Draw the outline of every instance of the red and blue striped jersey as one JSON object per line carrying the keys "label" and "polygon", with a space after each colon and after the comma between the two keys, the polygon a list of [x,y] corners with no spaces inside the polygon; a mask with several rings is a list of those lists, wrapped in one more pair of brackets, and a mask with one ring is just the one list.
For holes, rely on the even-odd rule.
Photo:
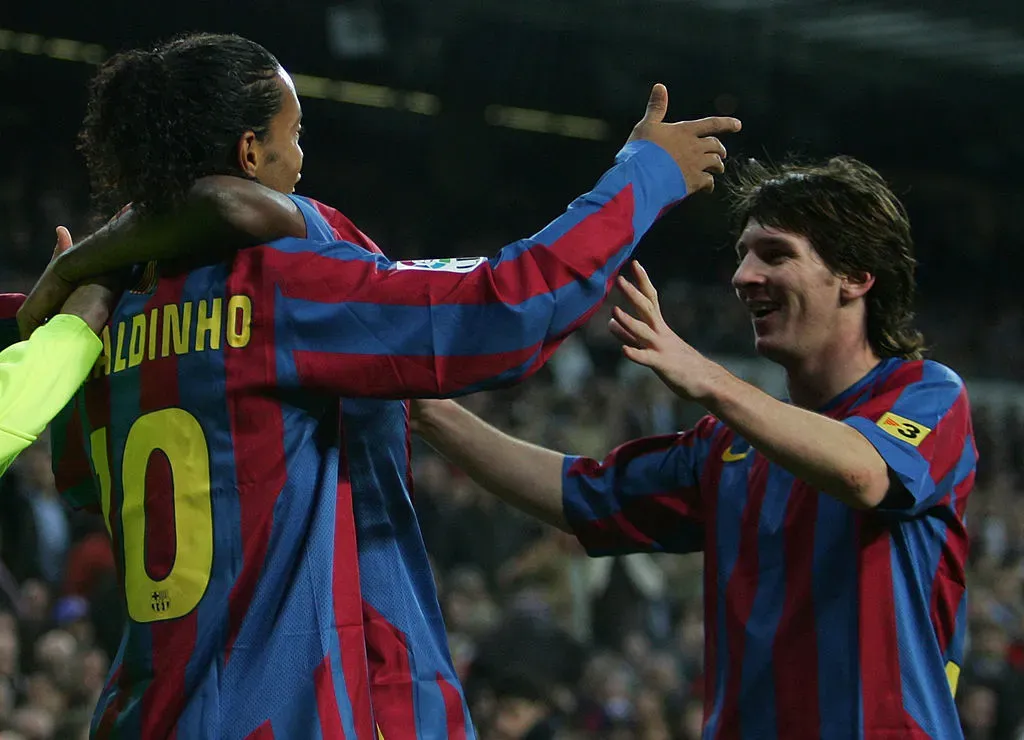
{"label": "red and blue striped jersey", "polygon": [[664,149],[642,142],[628,145],[596,187],[535,236],[504,247],[494,259],[390,262],[338,212],[298,197],[309,236],[244,250],[222,263],[161,268],[153,283],[123,296],[102,338],[106,349],[93,376],[66,411],[55,441],[55,468],[61,490],[72,503],[100,508],[110,532],[129,617],[123,641],[94,716],[93,735],[103,738],[375,738],[379,731],[386,740],[474,737],[464,697],[450,658],[442,617],[411,497],[407,397],[456,395],[521,380],[540,368],[564,337],[586,320],[608,293],[613,277],[659,214],[686,194],[680,171]]}
{"label": "red and blue striped jersey", "polygon": [[968,544],[964,518],[977,460],[966,392],[960,377],[936,362],[887,359],[821,411],[858,429],[874,446],[914,501],[908,508],[857,511],[812,488],[766,458],[717,419],[707,416],[688,432],[626,443],[602,462],[568,457],[564,477],[564,510],[577,535],[593,556],[643,551],[704,552],[705,674],[705,740],[740,738],[887,740],[897,738],[961,738],[953,696],[964,649],[966,615],[965,562]]}

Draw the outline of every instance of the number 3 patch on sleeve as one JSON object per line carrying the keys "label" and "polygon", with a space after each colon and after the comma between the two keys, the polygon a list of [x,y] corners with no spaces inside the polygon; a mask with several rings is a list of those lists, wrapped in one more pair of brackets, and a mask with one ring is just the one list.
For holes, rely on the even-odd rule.
{"label": "number 3 patch on sleeve", "polygon": [[890,434],[916,447],[925,439],[932,429],[923,425],[890,412],[886,412],[877,420],[877,425]]}

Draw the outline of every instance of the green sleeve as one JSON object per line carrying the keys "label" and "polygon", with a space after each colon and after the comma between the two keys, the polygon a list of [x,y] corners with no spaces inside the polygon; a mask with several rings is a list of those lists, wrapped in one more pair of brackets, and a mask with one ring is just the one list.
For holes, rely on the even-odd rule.
{"label": "green sleeve", "polygon": [[29,340],[17,343],[0,352],[0,475],[4,472],[17,455],[34,441],[56,414],[67,404],[91,371],[102,349],[100,340],[84,321],[76,316],[61,313],[34,332]]}

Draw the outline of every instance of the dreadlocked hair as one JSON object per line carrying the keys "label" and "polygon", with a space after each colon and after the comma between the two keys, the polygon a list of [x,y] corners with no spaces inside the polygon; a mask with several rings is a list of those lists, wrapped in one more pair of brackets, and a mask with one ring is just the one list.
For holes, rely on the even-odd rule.
{"label": "dreadlocked hair", "polygon": [[251,130],[261,142],[268,136],[270,121],[282,108],[282,94],[274,79],[281,65],[271,53],[258,44],[238,36],[202,33],[181,36],[151,49],[121,52],[104,63],[90,84],[87,111],[78,141],[89,171],[95,204],[101,213],[110,214],[128,202],[141,212],[171,212],[182,204],[195,179],[216,173],[244,176],[237,162],[237,145],[241,136]]}

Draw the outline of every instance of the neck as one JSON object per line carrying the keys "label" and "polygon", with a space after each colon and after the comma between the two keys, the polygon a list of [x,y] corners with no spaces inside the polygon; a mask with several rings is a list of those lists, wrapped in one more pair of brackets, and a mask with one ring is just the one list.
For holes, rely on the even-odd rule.
{"label": "neck", "polygon": [[865,338],[861,337],[856,342],[834,343],[812,357],[806,357],[785,365],[789,394],[793,403],[803,408],[812,409],[819,408],[864,377],[879,363],[880,359]]}

